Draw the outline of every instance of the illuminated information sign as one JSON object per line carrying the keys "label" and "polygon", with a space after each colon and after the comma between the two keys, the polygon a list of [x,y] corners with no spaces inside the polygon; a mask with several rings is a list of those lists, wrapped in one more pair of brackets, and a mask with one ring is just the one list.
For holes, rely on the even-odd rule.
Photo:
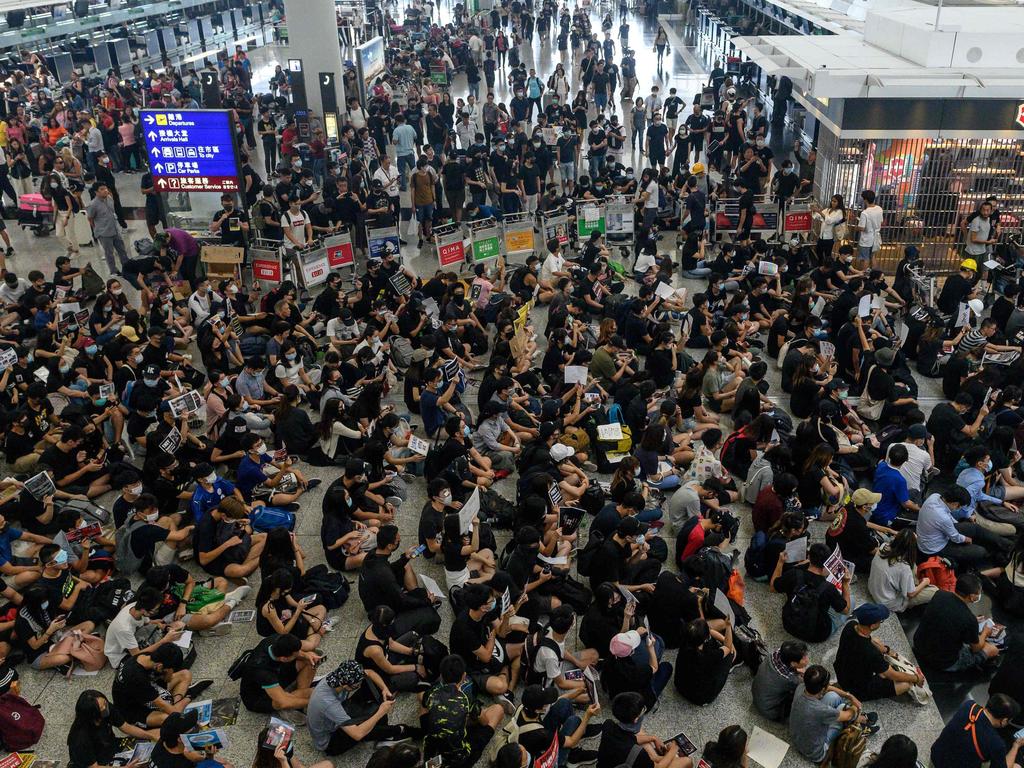
{"label": "illuminated information sign", "polygon": [[158,191],[215,192],[239,192],[237,151],[229,110],[142,110],[141,117],[145,144],[155,187]]}

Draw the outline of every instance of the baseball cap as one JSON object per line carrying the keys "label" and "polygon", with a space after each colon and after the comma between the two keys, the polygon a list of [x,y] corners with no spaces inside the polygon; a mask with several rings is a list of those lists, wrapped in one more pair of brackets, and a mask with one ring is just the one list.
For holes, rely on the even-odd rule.
{"label": "baseball cap", "polygon": [[119,336],[127,339],[133,343],[138,343],[140,339],[136,331],[133,327],[125,325],[119,332]]}
{"label": "baseball cap", "polygon": [[337,668],[326,676],[328,685],[333,688],[344,687],[353,687],[361,682],[365,676],[364,668],[359,662],[352,660],[347,660],[340,663]]}
{"label": "baseball cap", "polygon": [[571,457],[574,452],[572,448],[566,445],[559,443],[557,443],[551,447],[550,452],[551,457],[554,461],[559,462],[563,461]]}
{"label": "baseball cap", "polygon": [[865,488],[858,488],[852,495],[852,501],[855,506],[861,506],[878,503],[881,499],[883,495],[871,491]]}
{"label": "baseball cap", "polygon": [[890,609],[884,605],[873,603],[866,603],[859,606],[853,611],[853,615],[858,624],[865,626],[869,626],[883,621],[889,617],[890,613]]}
{"label": "baseball cap", "polygon": [[914,424],[909,427],[908,432],[908,438],[913,439],[926,439],[930,436],[924,424]]}
{"label": "baseball cap", "polygon": [[642,639],[639,633],[635,629],[615,635],[611,640],[609,646],[610,653],[614,656],[619,658],[623,658],[630,655],[640,644]]}
{"label": "baseball cap", "polygon": [[888,367],[892,365],[895,360],[896,354],[896,350],[891,347],[886,347],[876,351],[875,358],[878,363],[884,367]]}
{"label": "baseball cap", "polygon": [[547,440],[556,432],[557,428],[553,422],[549,421],[544,421],[539,428],[539,436],[541,440]]}
{"label": "baseball cap", "polygon": [[164,743],[174,743],[184,734],[191,732],[197,728],[199,711],[196,709],[184,713],[174,712],[168,715],[160,727],[160,740]]}
{"label": "baseball cap", "polygon": [[848,389],[849,387],[848,383],[843,378],[834,378],[827,383],[826,388],[829,391],[834,391]]}
{"label": "baseball cap", "polygon": [[619,535],[628,536],[636,536],[642,534],[647,530],[647,526],[634,517],[630,516],[622,519],[618,525],[616,531]]}

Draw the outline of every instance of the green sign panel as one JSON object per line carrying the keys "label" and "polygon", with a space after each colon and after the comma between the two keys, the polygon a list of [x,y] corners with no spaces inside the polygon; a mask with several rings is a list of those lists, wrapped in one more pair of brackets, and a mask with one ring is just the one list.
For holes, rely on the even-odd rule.
{"label": "green sign panel", "polygon": [[602,215],[597,218],[586,218],[581,211],[577,218],[578,237],[589,237],[592,232],[597,231],[603,234],[606,232],[606,226],[605,217]]}
{"label": "green sign panel", "polygon": [[438,72],[431,72],[430,78],[433,83],[444,86],[448,85],[448,80],[447,75],[445,71],[440,71]]}
{"label": "green sign panel", "polygon": [[473,241],[472,248],[474,261],[479,262],[498,257],[500,254],[500,238],[496,235],[478,239]]}

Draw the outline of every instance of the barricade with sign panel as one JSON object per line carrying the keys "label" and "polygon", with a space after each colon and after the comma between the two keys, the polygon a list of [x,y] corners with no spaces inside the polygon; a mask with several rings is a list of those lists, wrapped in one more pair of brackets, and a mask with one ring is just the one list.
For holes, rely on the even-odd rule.
{"label": "barricade with sign panel", "polygon": [[333,270],[348,267],[355,269],[355,260],[353,244],[350,232],[346,231],[338,234],[329,236],[323,239],[323,245],[326,253],[329,270]]}
{"label": "barricade with sign panel", "polygon": [[368,254],[370,258],[382,258],[387,253],[393,254],[397,262],[401,263],[401,254],[399,233],[397,226],[382,228],[372,228],[368,226],[366,231],[368,248]]}
{"label": "barricade with sign panel", "polygon": [[[766,237],[778,234],[780,222],[779,208],[777,204],[764,201],[762,195],[760,199],[755,199],[755,212],[751,228],[751,234]],[[736,235],[739,223],[739,203],[738,198],[721,200],[715,214],[716,232],[715,236],[716,240],[720,240],[727,234],[731,238]]]}
{"label": "barricade with sign panel", "polygon": [[501,256],[502,240],[502,228],[492,217],[479,221],[470,223],[472,256],[472,262],[478,263],[490,260]]}
{"label": "barricade with sign panel", "polygon": [[433,231],[433,236],[440,269],[448,269],[465,263],[466,255],[466,247],[461,226],[454,224],[435,227]]}
{"label": "barricade with sign panel", "polygon": [[518,213],[514,214],[507,214],[502,221],[504,235],[505,257],[521,256],[527,256],[533,253],[535,249],[535,239],[532,216],[528,213]]}
{"label": "barricade with sign panel", "polygon": [[783,219],[783,234],[796,234],[806,239],[810,236],[813,228],[813,215],[809,204],[802,202],[790,202],[786,207]]}
{"label": "barricade with sign panel", "polygon": [[608,244],[628,248],[632,247],[635,241],[635,208],[633,203],[623,195],[607,199],[605,210],[605,233]]}
{"label": "barricade with sign panel", "polygon": [[592,203],[588,201],[582,201],[578,203],[577,216],[577,234],[580,240],[590,237],[591,233],[595,231],[606,234],[606,212],[604,204]]}
{"label": "barricade with sign panel", "polygon": [[541,217],[545,243],[551,239],[557,239],[560,244],[564,247],[568,246],[569,242],[568,215],[564,209],[561,208],[556,210],[548,212],[542,212]]}
{"label": "barricade with sign panel", "polygon": [[290,252],[299,280],[304,288],[309,289],[326,281],[329,271],[326,249],[317,241],[304,249],[295,249]]}
{"label": "barricade with sign panel", "polygon": [[269,241],[258,241],[259,244],[250,245],[249,256],[254,280],[266,282],[279,283],[285,279],[281,255],[281,247]]}

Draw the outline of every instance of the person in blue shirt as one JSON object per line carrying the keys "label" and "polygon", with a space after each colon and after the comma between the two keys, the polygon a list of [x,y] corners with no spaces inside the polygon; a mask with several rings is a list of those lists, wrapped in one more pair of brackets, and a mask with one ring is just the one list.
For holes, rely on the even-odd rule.
{"label": "person in blue shirt", "polygon": [[[986,492],[986,474],[992,471],[993,466],[988,448],[982,445],[970,447],[964,454],[963,460],[967,466],[957,476],[956,484],[967,490],[970,495],[970,503],[961,508],[958,519],[964,519],[976,514],[978,502],[984,502],[997,506],[1002,506],[1014,513],[1020,511],[1016,504],[1003,500],[1001,495],[992,495]],[[1011,537],[1015,536],[1016,531],[1013,524],[991,521],[978,514],[978,522],[996,534]]]}
{"label": "person in blue shirt", "polygon": [[[36,545],[32,550],[37,550],[42,544],[53,544],[51,539],[13,527],[0,514],[0,575],[12,581],[14,586],[21,588],[39,579],[42,574],[42,566],[35,558],[21,558],[13,556],[13,542],[17,540],[23,540]],[[33,560],[34,564],[28,564],[29,559]]]}
{"label": "person in blue shirt", "polygon": [[445,389],[441,390],[442,380],[441,370],[437,368],[429,368],[424,373],[424,388],[420,396],[420,407],[425,429],[427,435],[433,437],[449,415],[459,413],[452,401],[455,394],[458,379],[453,379]]}
{"label": "person in blue shirt", "polygon": [[263,438],[255,434],[249,434],[242,440],[242,446],[246,452],[239,464],[236,475],[236,487],[250,504],[256,498],[264,500],[268,505],[281,506],[293,503],[307,491],[319,485],[321,481],[317,479],[307,481],[301,473],[293,467],[291,461],[275,462]]}
{"label": "person in blue shirt", "polygon": [[193,476],[196,481],[196,487],[189,505],[194,520],[197,524],[225,498],[233,496],[241,502],[245,503],[242,493],[229,481],[219,476],[210,463],[201,463],[194,468]]}
{"label": "person in blue shirt", "polygon": [[1016,765],[1018,753],[1024,744],[1024,738],[1014,738],[1009,749],[1000,731],[1010,727],[1021,711],[1020,705],[1013,699],[1005,694],[991,695],[984,707],[971,699],[964,702],[945,726],[932,746],[930,756],[932,765],[936,768],[979,768],[983,765],[999,768]]}
{"label": "person in blue shirt", "polygon": [[873,491],[882,496],[871,515],[871,521],[879,525],[890,526],[895,518],[904,510],[914,512],[920,511],[919,505],[910,499],[908,484],[899,469],[908,459],[908,451],[902,443],[890,446],[886,460],[880,461],[874,474]]}

